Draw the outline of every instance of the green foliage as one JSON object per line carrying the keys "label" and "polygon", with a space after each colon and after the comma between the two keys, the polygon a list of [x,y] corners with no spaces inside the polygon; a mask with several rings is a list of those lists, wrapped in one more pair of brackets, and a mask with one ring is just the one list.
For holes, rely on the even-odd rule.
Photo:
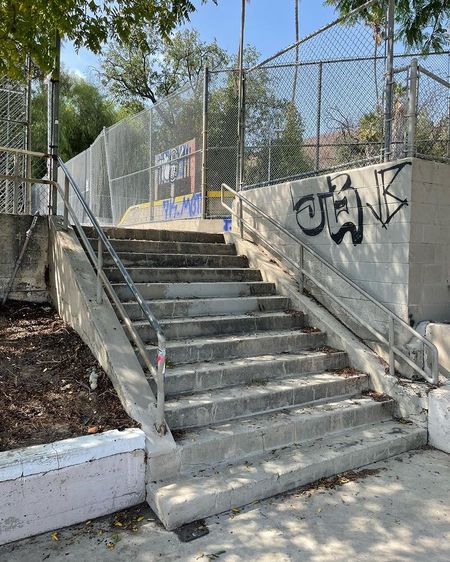
{"label": "green foliage", "polygon": [[[196,8],[190,0],[88,0],[54,0],[50,3],[46,0],[0,0],[0,75],[8,75],[14,78],[20,78],[27,53],[43,73],[52,71],[55,54],[55,38],[58,33],[61,38],[72,41],[77,49],[85,47],[96,54],[100,53],[103,44],[108,40],[114,39],[123,44],[129,43],[136,29],[143,29],[145,25],[151,25],[155,35],[167,38],[177,24],[186,20]],[[141,43],[146,41],[146,35],[142,32],[140,38]]]}
{"label": "green foliage", "polygon": [[[340,115],[339,124],[339,135],[337,140],[336,159],[336,164],[344,164],[348,162],[375,157],[380,155],[383,142],[383,110],[379,107],[372,111],[365,113],[356,124],[352,124],[349,120]],[[417,115],[416,138],[416,152],[421,155],[445,158],[447,154],[448,134],[448,117],[432,118],[433,108],[437,102],[433,96],[418,106]],[[392,149],[394,158],[401,158],[405,156],[405,131],[407,126],[408,98],[406,87],[394,82],[394,94],[392,132]]]}
{"label": "green foliage", "polygon": [[[118,118],[118,112],[112,103],[93,85],[80,78],[66,72],[62,72],[60,84],[61,88],[60,121],[61,125],[60,132],[60,155],[65,161],[89,147],[101,131],[103,127],[112,125]],[[47,87],[41,82],[33,93],[32,100],[32,150],[47,152]]]}
{"label": "green foliage", "polygon": [[272,156],[271,176],[275,178],[285,178],[311,171],[313,167],[312,159],[306,154],[303,144],[304,136],[304,130],[303,121],[294,103],[290,102],[286,104],[284,112],[284,125],[278,137],[273,143]]}
{"label": "green foliage", "polygon": [[[397,26],[397,39],[403,41],[408,48],[421,51],[425,53],[433,51],[442,51],[448,49],[450,39],[448,29],[450,21],[450,0],[396,0],[395,7],[395,18]],[[361,11],[354,19],[361,20],[372,27],[378,37],[380,29],[384,27],[386,22],[386,16],[387,0],[382,0]],[[336,7],[342,15],[346,15],[352,10],[365,4],[367,0],[325,0],[325,3]]]}
{"label": "green foliage", "polygon": [[210,43],[202,42],[196,30],[185,30],[175,33],[168,42],[158,36],[151,28],[147,27],[144,39],[140,29],[133,30],[131,45],[125,45],[118,41],[111,42],[105,50],[101,58],[100,78],[103,84],[117,101],[122,102],[138,101],[156,103],[158,99],[168,95],[187,83],[196,88],[203,71],[203,67],[207,64],[212,68],[219,66],[226,66],[229,62],[229,55],[214,42]]}

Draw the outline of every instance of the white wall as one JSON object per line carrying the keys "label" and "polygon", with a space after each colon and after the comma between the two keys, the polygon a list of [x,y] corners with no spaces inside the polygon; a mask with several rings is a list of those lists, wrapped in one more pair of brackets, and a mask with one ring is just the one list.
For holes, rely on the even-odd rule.
{"label": "white wall", "polygon": [[450,292],[449,288],[450,278],[450,165],[422,160],[414,159],[413,166],[411,209],[411,233],[409,287],[409,308],[414,320],[450,321]]}
{"label": "white wall", "polygon": [[[450,319],[450,294],[448,288],[450,253],[450,165],[411,159],[390,162],[246,191],[244,195],[358,284],[405,320]],[[307,254],[307,267],[315,272],[345,302],[363,314],[376,315],[375,309],[357,299],[356,294]],[[286,237],[280,237],[278,230],[265,220],[258,220],[249,213],[244,214],[274,244],[287,249],[291,257],[298,261],[298,248]]]}

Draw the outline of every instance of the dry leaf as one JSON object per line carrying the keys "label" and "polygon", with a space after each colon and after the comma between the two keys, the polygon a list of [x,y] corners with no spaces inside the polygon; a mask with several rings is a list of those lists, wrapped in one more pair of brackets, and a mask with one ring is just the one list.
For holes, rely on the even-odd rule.
{"label": "dry leaf", "polygon": [[55,541],[59,541],[58,533],[57,532],[53,532],[52,534],[51,532],[51,540]]}
{"label": "dry leaf", "polygon": [[92,427],[88,427],[87,433],[92,434],[94,434],[98,432],[98,427],[96,426],[90,426]]}
{"label": "dry leaf", "polygon": [[138,522],[143,521],[145,517],[143,516],[139,516],[137,519]]}
{"label": "dry leaf", "polygon": [[123,523],[122,523],[119,521],[115,521],[113,524],[114,526],[119,527],[123,527]]}

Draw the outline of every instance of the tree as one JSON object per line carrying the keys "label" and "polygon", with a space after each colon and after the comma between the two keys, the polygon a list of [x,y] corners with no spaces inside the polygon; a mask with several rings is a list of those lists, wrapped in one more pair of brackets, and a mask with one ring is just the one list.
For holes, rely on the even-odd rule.
{"label": "tree", "polygon": [[165,97],[188,82],[196,90],[202,76],[204,66],[208,65],[213,68],[219,66],[228,66],[230,56],[214,42],[210,43],[202,42],[196,30],[186,30],[175,33],[169,41],[165,41],[156,35],[151,28],[146,28],[145,37],[141,39],[141,30],[135,29],[132,35],[131,45],[125,45],[116,40],[107,47],[101,59],[100,77],[103,84],[117,101],[124,102],[156,103],[160,98]]}
{"label": "tree", "polygon": [[[66,161],[90,146],[105,126],[109,126],[116,122],[119,117],[118,112],[113,103],[100,92],[97,87],[74,75],[63,71],[61,75],[61,96],[60,119],[61,123],[60,138],[60,156]],[[41,80],[32,96],[32,144],[33,150],[47,152],[47,130],[46,111],[47,97],[46,88]]]}
{"label": "tree", "polygon": [[[450,21],[450,0],[397,0],[395,6],[395,18],[397,26],[397,39],[403,41],[408,48],[426,53],[432,51],[441,51],[448,48],[450,38],[448,28]],[[388,0],[380,0],[357,14],[354,19],[360,20],[374,27],[384,27]],[[325,0],[326,4],[335,6],[342,15],[346,15],[352,10],[365,4],[367,0]]]}
{"label": "tree", "polygon": [[[129,43],[132,36],[136,29],[144,29],[146,25],[151,25],[155,35],[167,38],[177,24],[187,19],[196,8],[190,0],[88,0],[54,0],[49,4],[48,0],[0,0],[0,75],[8,75],[14,78],[21,78],[26,56],[29,55],[36,65],[44,72],[53,70],[55,55],[55,39],[56,35],[73,42],[76,48],[85,47],[98,55],[103,44],[112,38],[123,44]],[[141,32],[140,40],[146,42],[145,32]]]}

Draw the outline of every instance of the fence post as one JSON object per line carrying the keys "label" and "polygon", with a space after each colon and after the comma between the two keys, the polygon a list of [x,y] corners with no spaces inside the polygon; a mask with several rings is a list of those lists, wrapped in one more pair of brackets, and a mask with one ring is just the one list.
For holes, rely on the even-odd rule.
{"label": "fence post", "polygon": [[385,78],[385,103],[384,126],[384,134],[383,161],[388,162],[391,158],[392,127],[393,113],[393,90],[394,86],[393,77],[394,47],[394,26],[395,22],[394,18],[395,12],[395,0],[389,0],[387,16],[387,50]]}
{"label": "fence post", "polygon": [[407,143],[407,156],[411,157],[415,156],[416,150],[416,137],[417,115],[417,96],[418,74],[418,62],[416,58],[411,59],[409,82],[408,101],[408,112]]}
{"label": "fence post", "polygon": [[155,203],[154,174],[152,153],[152,142],[153,126],[152,109],[150,108],[148,109],[149,121],[149,191],[150,211],[149,218],[152,223],[154,219]]}
{"label": "fence post", "polygon": [[322,97],[322,87],[323,67],[323,63],[319,62],[318,87],[318,102],[317,113],[316,136],[316,171],[319,171],[320,165],[320,145],[321,123],[321,119]]}
{"label": "fence post", "polygon": [[15,153],[13,157],[13,172],[14,176],[13,189],[13,213],[16,214],[18,213],[19,188],[19,159],[18,154]]}
{"label": "fence post", "polygon": [[209,71],[208,66],[204,66],[203,89],[203,114],[202,137],[202,177],[201,182],[202,212],[201,216],[205,220],[207,212],[207,162],[208,140],[208,101]]}
{"label": "fence post", "polygon": [[113,217],[112,201],[111,180],[111,174],[109,152],[108,142],[107,129],[106,127],[103,127],[104,144],[105,150],[105,160],[107,175],[108,185],[108,189],[110,197],[111,215],[112,219]]}

